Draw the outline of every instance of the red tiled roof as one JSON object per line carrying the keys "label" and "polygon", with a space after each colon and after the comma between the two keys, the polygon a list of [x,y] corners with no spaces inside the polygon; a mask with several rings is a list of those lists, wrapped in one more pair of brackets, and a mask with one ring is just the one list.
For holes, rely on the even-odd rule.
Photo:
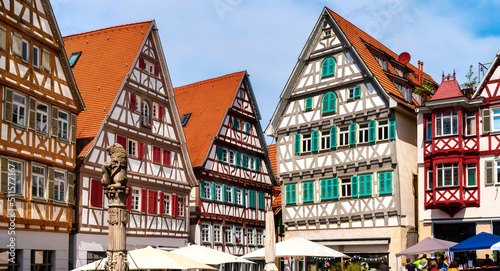
{"label": "red tiled roof", "polygon": [[443,78],[443,80],[433,96],[429,101],[433,101],[451,98],[460,97],[465,97],[462,92],[458,83],[454,75],[452,79],[445,80],[445,78]]}
{"label": "red tiled roof", "polygon": [[[394,98],[399,102],[411,108],[415,108],[416,101],[414,99],[413,104],[407,103],[402,95],[389,78],[368,48],[365,42],[382,51],[397,61],[398,55],[381,43],[333,11],[327,8],[327,9],[361,57],[371,71],[379,81],[385,90]],[[390,61],[388,61],[389,70],[388,72],[399,77],[399,76],[395,70],[391,65]],[[418,69],[410,63],[405,65],[414,72],[417,73]],[[422,77],[434,83],[434,81],[431,76],[424,73]],[[410,81],[416,83],[416,79],[410,72],[409,77]]]}
{"label": "red tiled roof", "polygon": [[193,167],[201,166],[205,159],[214,138],[217,134],[228,108],[232,106],[233,101],[246,72],[242,71],[215,78],[202,81],[188,85],[174,88],[176,102],[180,116],[191,113],[191,115],[187,123],[184,127],[184,132],[186,137],[188,149]]}
{"label": "red tiled roof", "polygon": [[72,70],[87,109],[79,114],[77,120],[77,137],[83,149],[77,155],[84,156],[92,144],[100,128],[105,117],[108,113],[126,76],[131,69],[151,25],[152,21],[116,26],[64,37],[65,49],[68,56],[75,52],[83,52]]}
{"label": "red tiled roof", "polygon": [[[273,186],[273,197],[274,199],[272,203],[272,207],[275,212],[280,208],[281,208],[281,187],[279,186]],[[273,144],[268,146],[269,156],[270,162],[274,173],[277,174],[276,153],[276,144]]]}

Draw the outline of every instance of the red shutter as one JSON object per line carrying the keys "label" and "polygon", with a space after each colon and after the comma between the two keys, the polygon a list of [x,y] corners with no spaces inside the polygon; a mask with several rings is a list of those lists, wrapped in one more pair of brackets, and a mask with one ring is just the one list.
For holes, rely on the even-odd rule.
{"label": "red shutter", "polygon": [[155,146],[153,146],[153,162],[160,163],[161,163],[161,149],[159,147]]}
{"label": "red shutter", "polygon": [[127,203],[127,210],[131,210],[132,204],[132,187],[130,186],[126,187],[129,189],[129,196],[128,194],[126,205]]}
{"label": "red shutter", "polygon": [[144,143],[139,141],[138,144],[138,157],[139,159],[143,159],[144,157]]}
{"label": "red shutter", "polygon": [[146,189],[142,189],[141,192],[141,212],[146,212],[147,210],[147,191]]}
{"label": "red shutter", "polygon": [[159,67],[155,65],[155,69],[154,72],[155,76],[157,76],[158,78],[159,74]]}
{"label": "red shutter", "polygon": [[172,216],[177,216],[178,214],[178,196],[176,195],[172,195],[171,198],[171,204]]}
{"label": "red shutter", "polygon": [[154,195],[153,204],[154,208],[153,213],[156,213],[154,214],[158,213],[158,192],[156,191],[154,191]]}
{"label": "red shutter", "polygon": [[153,213],[155,212],[154,207],[155,195],[155,191],[151,190],[148,190],[148,213]]}
{"label": "red shutter", "polygon": [[160,207],[159,210],[159,214],[163,214],[165,213],[164,206],[165,208],[163,201],[164,203],[164,194],[165,193],[161,192],[159,194],[159,203]]}
{"label": "red shutter", "polygon": [[127,148],[127,138],[119,135],[116,135],[116,143],[120,144],[126,151]]}
{"label": "red shutter", "polygon": [[130,93],[130,109],[132,110],[136,110],[136,95],[134,93]]}
{"label": "red shutter", "polygon": [[100,180],[91,179],[91,206],[98,207],[102,207],[103,205],[102,199],[104,198],[102,196],[103,190],[102,184]]}
{"label": "red shutter", "polygon": [[145,62],[143,58],[139,58],[139,68],[141,69],[145,69]]}
{"label": "red shutter", "polygon": [[163,152],[163,164],[166,165],[170,165],[171,163],[171,152],[168,150],[164,149]]}
{"label": "red shutter", "polygon": [[164,110],[163,106],[159,105],[158,106],[159,116],[158,116],[160,120],[163,120],[163,110]]}

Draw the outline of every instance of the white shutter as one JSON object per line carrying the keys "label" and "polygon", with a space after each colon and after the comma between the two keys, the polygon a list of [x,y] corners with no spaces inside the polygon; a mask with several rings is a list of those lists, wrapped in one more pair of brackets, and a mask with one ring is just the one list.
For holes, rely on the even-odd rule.
{"label": "white shutter", "polygon": [[42,68],[48,72],[50,72],[50,52],[48,50],[44,49],[42,51]]}
{"label": "white shutter", "polygon": [[491,113],[490,109],[483,109],[483,133],[487,133],[491,132]]}
{"label": "white shutter", "polygon": [[12,32],[12,51],[15,56],[22,57],[22,36],[14,32]]}
{"label": "white shutter", "polygon": [[0,26],[0,49],[4,50],[5,52],[6,48],[6,29],[4,27]]}

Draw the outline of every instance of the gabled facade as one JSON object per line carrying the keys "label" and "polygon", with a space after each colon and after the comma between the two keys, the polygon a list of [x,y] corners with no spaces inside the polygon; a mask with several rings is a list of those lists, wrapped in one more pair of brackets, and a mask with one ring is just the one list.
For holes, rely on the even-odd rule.
{"label": "gabled facade", "polygon": [[500,75],[499,62],[499,54],[497,54],[472,97],[467,97],[460,88],[454,74],[445,77],[433,97],[418,108],[419,180],[419,238],[423,239],[429,236],[459,242],[483,231],[500,235],[500,212],[497,207],[499,203],[496,194],[500,180],[498,176],[500,169],[499,157],[500,153],[500,137],[496,134],[500,129],[500,108],[496,104],[500,99],[500,93],[498,93]]}
{"label": "gabled facade", "polygon": [[260,124],[260,115],[247,72],[243,71],[175,88],[176,99],[182,119],[194,170],[200,186],[192,191],[190,204],[191,220],[190,241],[194,243],[236,255],[246,254],[264,245],[265,214],[266,210],[271,210],[272,188],[276,183],[268,156],[268,151]]}
{"label": "gabled facade", "polygon": [[105,149],[115,142],[123,145],[128,154],[128,187],[131,191],[126,205],[130,213],[127,228],[127,249],[133,249],[150,245],[173,248],[184,246],[187,242],[189,229],[188,197],[192,187],[196,185],[187,150],[186,142],[174,100],[173,90],[155,22],[148,21],[103,29],[65,37],[66,50],[83,97],[87,101],[88,111],[78,117],[77,139],[78,143],[77,194],[74,229],[71,239],[73,266],[78,267],[105,256],[108,245],[107,202],[104,196],[101,181],[101,165],[110,159]]}
{"label": "gabled facade", "polygon": [[74,171],[76,163],[76,117],[85,107],[75,82],[65,54],[61,35],[49,1],[45,0],[31,1],[14,0],[0,2],[0,156],[0,241],[6,245],[0,251],[0,269],[19,270],[31,270],[43,268],[54,270],[67,270],[69,241],[69,235],[72,226],[74,194]]}
{"label": "gabled facade", "polygon": [[432,79],[412,65],[400,63],[396,54],[379,42],[331,10],[325,8],[315,26],[281,95],[281,99],[265,134],[276,138],[277,177],[282,183],[283,222],[286,228],[285,237],[300,236],[316,241],[353,256],[388,260],[392,268],[396,270],[394,253],[406,249],[408,231],[416,226],[415,188],[417,170],[416,163],[416,117],[413,111],[418,102],[413,93],[418,81]]}

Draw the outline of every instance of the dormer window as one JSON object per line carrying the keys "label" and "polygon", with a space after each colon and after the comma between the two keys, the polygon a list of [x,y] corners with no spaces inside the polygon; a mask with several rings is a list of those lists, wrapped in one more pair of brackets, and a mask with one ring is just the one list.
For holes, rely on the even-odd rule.
{"label": "dormer window", "polygon": [[405,96],[405,100],[410,103],[412,102],[412,96],[413,92],[411,88],[410,87],[406,87]]}
{"label": "dormer window", "polygon": [[388,71],[388,63],[386,59],[383,59],[382,62],[382,67],[384,71]]}

